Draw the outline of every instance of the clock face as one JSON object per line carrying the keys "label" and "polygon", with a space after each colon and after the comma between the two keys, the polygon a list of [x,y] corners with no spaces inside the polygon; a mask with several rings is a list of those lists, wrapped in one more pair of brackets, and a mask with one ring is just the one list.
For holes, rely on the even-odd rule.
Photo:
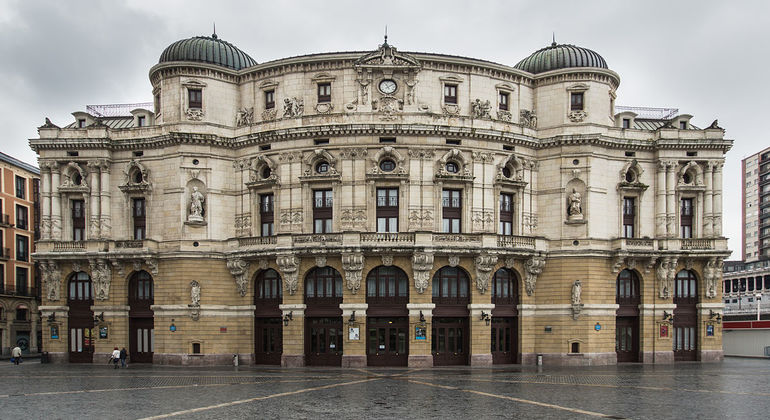
{"label": "clock face", "polygon": [[379,87],[380,91],[386,94],[391,94],[395,92],[397,88],[396,82],[390,79],[385,79],[387,80],[384,80],[379,83]]}

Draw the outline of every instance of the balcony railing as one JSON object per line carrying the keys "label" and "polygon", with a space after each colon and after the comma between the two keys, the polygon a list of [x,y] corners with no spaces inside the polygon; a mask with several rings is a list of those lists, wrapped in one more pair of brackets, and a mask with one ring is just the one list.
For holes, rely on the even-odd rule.
{"label": "balcony railing", "polygon": [[238,238],[238,242],[240,247],[247,246],[272,245],[276,244],[277,240],[276,236],[265,236],[261,237],[252,237]]}
{"label": "balcony railing", "polygon": [[388,244],[399,243],[413,243],[415,237],[414,233],[361,233],[361,242],[366,243],[384,243]]}
{"label": "balcony railing", "polygon": [[53,250],[56,251],[70,252],[73,251],[86,251],[86,246],[85,241],[64,241],[60,242],[55,242],[53,246]]}
{"label": "balcony railing", "polygon": [[10,216],[7,214],[0,214],[0,225],[9,226],[10,226]]}
{"label": "balcony railing", "polygon": [[686,250],[709,250],[714,249],[714,241],[710,239],[681,239],[681,249]]}
{"label": "balcony railing", "polygon": [[443,234],[433,234],[432,237],[433,242],[437,242],[462,243],[481,243],[481,234],[459,234],[445,233]]}
{"label": "balcony railing", "polygon": [[319,243],[342,243],[342,234],[328,233],[330,234],[302,234],[294,236],[294,244]]}
{"label": "balcony railing", "polygon": [[535,249],[535,238],[531,237],[522,236],[506,235],[497,235],[497,246],[503,248],[518,248]]}
{"label": "balcony railing", "polygon": [[144,246],[144,241],[142,240],[125,240],[123,241],[116,241],[115,243],[115,247],[118,248],[143,248]]}
{"label": "balcony railing", "polygon": [[0,283],[0,294],[15,296],[28,297],[37,297],[37,289],[34,287],[21,287],[17,288],[13,285],[8,285],[4,287]]}
{"label": "balcony railing", "polygon": [[8,248],[0,248],[0,259],[5,260],[6,260],[10,259],[10,249]]}

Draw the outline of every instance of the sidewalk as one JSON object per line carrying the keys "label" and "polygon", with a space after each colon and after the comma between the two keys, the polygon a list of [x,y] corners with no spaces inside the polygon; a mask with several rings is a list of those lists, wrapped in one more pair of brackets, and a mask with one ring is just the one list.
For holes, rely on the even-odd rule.
{"label": "sidewalk", "polygon": [[[32,353],[28,354],[22,354],[22,360],[33,359],[40,359],[41,353]],[[0,355],[0,361],[4,361],[12,359],[10,354],[8,355]]]}

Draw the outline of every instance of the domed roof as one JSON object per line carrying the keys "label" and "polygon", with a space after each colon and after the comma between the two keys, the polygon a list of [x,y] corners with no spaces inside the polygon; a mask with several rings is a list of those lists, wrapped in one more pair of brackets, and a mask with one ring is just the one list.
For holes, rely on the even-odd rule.
{"label": "domed roof", "polygon": [[576,67],[594,67],[607,69],[608,67],[605,60],[597,53],[589,49],[567,44],[558,44],[554,42],[549,46],[541,49],[535,52],[515,65],[515,68],[535,74],[553,70]]}
{"label": "domed roof", "polygon": [[218,38],[215,33],[211,37],[199,36],[177,41],[168,46],[160,56],[159,63],[178,61],[187,61],[208,63],[238,70],[256,65],[258,63],[248,55],[233,45]]}

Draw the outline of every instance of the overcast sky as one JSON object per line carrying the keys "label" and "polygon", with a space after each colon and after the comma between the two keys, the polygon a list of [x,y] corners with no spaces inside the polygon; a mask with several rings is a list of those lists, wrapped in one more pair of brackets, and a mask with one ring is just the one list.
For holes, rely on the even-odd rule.
{"label": "overcast sky", "polygon": [[179,39],[210,34],[215,21],[219,37],[238,46],[259,62],[309,53],[375,49],[382,41],[384,26],[388,25],[389,43],[404,51],[419,51],[474,57],[513,66],[534,51],[550,44],[553,31],[557,41],[590,48],[601,54],[621,78],[617,105],[671,107],[694,116],[692,123],[703,128],[716,118],[735,144],[727,156],[724,177],[724,234],[731,238],[732,259],[740,259],[740,160],[770,145],[770,139],[760,127],[770,115],[770,95],[766,75],[770,58],[770,1],[525,1],[363,1],[168,1],[69,1],[0,0],[0,151],[36,165],[36,154],[29,149],[27,139],[37,137],[36,129],[48,117],[59,126],[74,121],[70,112],[84,110],[87,104],[150,102],[152,93],[147,73],[167,45]]}

